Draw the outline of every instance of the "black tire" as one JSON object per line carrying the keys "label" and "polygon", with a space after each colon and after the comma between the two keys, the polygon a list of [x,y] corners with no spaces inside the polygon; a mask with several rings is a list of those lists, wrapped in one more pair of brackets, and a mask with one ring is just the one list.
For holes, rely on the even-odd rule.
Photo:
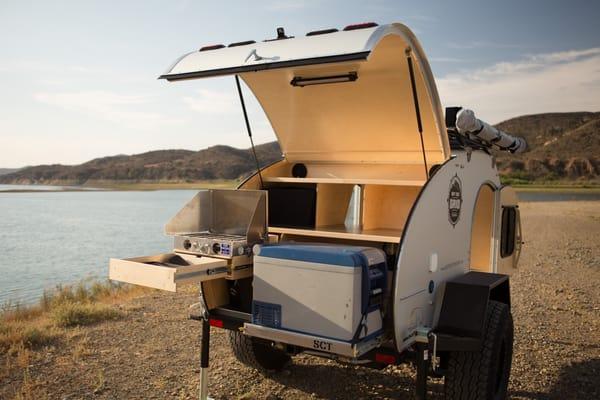
{"label": "black tire", "polygon": [[263,372],[270,371],[280,371],[290,362],[291,358],[288,354],[278,349],[272,347],[269,343],[263,342],[255,338],[249,337],[239,332],[233,331],[229,331],[229,338],[230,344],[235,356],[239,361],[248,366]]}
{"label": "black tire", "polygon": [[502,400],[506,398],[512,360],[513,342],[513,322],[509,306],[495,301],[490,301],[486,314],[482,349],[478,352],[451,352],[449,355],[447,372],[445,378],[445,397],[449,400]]}

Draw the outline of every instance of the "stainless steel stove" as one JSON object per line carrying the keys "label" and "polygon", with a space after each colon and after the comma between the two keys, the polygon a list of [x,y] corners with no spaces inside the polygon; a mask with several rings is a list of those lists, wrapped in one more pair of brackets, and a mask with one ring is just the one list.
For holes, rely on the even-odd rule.
{"label": "stainless steel stove", "polygon": [[230,260],[232,265],[243,263],[251,263],[251,249],[254,244],[261,243],[267,238],[266,205],[266,192],[257,190],[234,190],[212,189],[198,192],[166,225],[166,233],[174,237],[174,248],[175,252],[201,256],[224,258]]}
{"label": "stainless steel stove", "polygon": [[251,251],[251,247],[248,243],[246,237],[241,235],[218,234],[207,232],[201,232],[184,235],[179,235],[174,237],[174,245],[175,251],[198,255],[211,256],[230,258],[237,256],[249,255]]}

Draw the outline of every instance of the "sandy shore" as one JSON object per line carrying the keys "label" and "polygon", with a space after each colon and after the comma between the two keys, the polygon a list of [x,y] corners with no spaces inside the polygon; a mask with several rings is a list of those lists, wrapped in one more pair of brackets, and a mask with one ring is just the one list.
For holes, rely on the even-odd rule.
{"label": "sandy shore", "polygon": [[[600,399],[600,227],[600,202],[555,202],[551,203],[522,203],[525,245],[519,270],[511,279],[515,327],[515,350],[509,396],[515,399]],[[187,307],[195,301],[193,293],[165,294],[156,292],[118,305],[127,314],[124,319],[72,330],[54,345],[31,352],[25,360],[16,355],[0,355],[0,399],[24,398],[41,399],[195,399],[198,384],[199,324],[187,319]],[[388,367],[380,371],[346,366],[309,356],[296,357],[293,364],[281,373],[264,376],[238,363],[229,350],[224,332],[213,328],[210,379],[210,394],[217,399],[412,399],[414,372],[410,366]],[[442,398],[442,381],[431,382],[431,398]]]}

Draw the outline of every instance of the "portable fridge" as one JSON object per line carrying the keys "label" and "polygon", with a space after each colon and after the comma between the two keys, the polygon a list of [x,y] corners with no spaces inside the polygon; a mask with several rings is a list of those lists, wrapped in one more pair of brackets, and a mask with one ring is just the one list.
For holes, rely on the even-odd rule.
{"label": "portable fridge", "polygon": [[386,281],[386,261],[384,252],[375,248],[351,246],[304,244],[278,244],[259,247],[254,259],[253,302],[253,323],[269,327],[309,334],[343,341],[354,342],[379,334],[382,329],[381,309]]}

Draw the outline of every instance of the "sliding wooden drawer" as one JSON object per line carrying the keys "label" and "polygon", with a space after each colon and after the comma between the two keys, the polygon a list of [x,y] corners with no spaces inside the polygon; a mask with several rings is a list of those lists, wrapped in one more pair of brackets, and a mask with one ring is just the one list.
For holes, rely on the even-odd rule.
{"label": "sliding wooden drawer", "polygon": [[227,260],[208,257],[196,257],[172,253],[163,254],[127,259],[110,259],[109,270],[109,278],[112,280],[175,292],[181,285],[197,283],[208,280],[226,278],[228,274]]}

